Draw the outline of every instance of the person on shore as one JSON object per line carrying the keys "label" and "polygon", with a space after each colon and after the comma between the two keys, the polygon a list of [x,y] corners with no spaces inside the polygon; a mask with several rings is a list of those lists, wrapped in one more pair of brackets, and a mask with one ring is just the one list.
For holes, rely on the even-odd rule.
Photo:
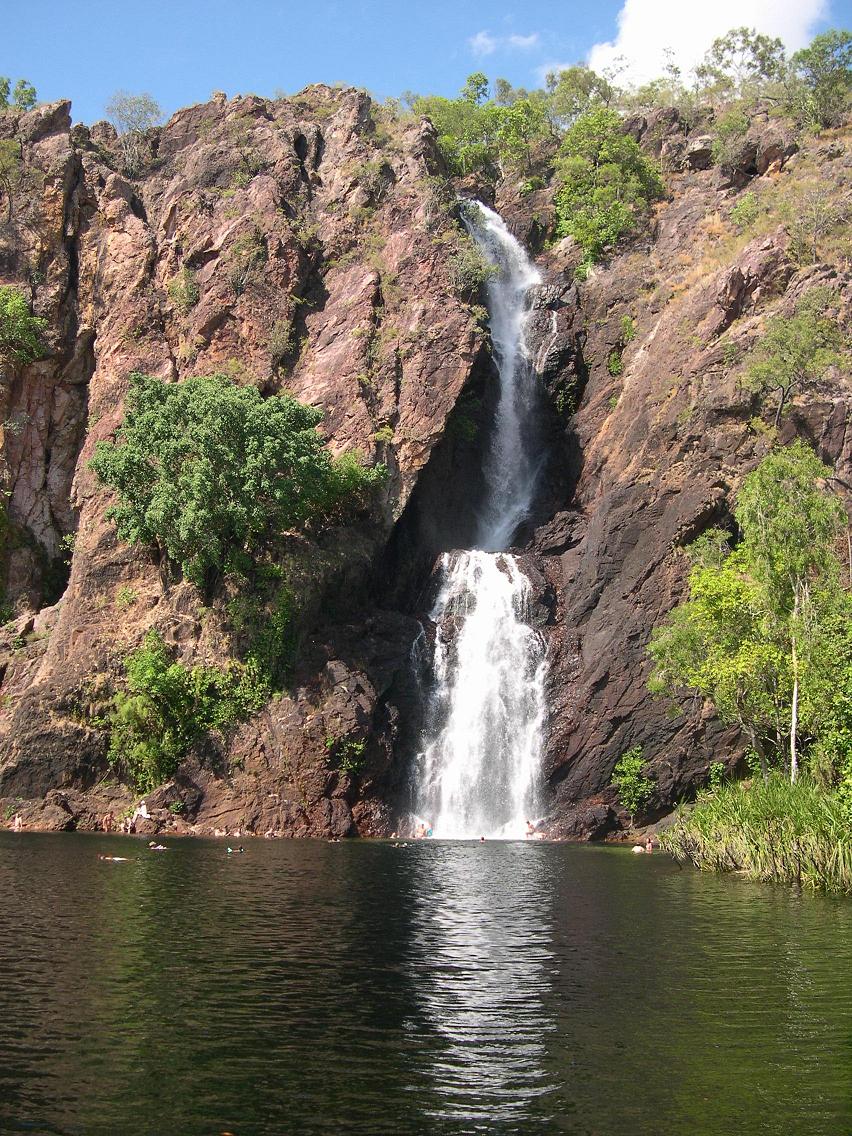
{"label": "person on shore", "polygon": [[111,833],[114,831],[115,823],[115,818],[113,813],[110,809],[103,817],[101,823],[102,830],[106,833]]}
{"label": "person on shore", "polygon": [[142,800],[134,812],[132,817],[131,824],[135,827],[135,822],[139,819],[147,820],[151,819],[147,804],[145,800]]}
{"label": "person on shore", "polygon": [[23,826],[22,819],[20,813],[16,813],[14,817],[13,823],[12,827],[14,832],[20,832]]}
{"label": "person on shore", "polygon": [[526,826],[525,836],[528,838],[534,837],[536,832],[535,827],[531,821],[528,818],[525,822]]}

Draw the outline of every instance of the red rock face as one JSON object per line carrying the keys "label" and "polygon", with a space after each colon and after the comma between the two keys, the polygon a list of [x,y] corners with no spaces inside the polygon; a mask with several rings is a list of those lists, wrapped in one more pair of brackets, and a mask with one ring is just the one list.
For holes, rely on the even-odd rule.
{"label": "red rock face", "polygon": [[[456,224],[436,198],[433,178],[441,165],[429,124],[384,127],[366,95],[314,87],[294,99],[272,103],[253,97],[187,108],[147,139],[141,175],[125,177],[116,133],[105,124],[71,131],[68,103],[2,118],[0,132],[21,138],[28,181],[16,196],[14,221],[0,232],[0,281],[32,289],[35,311],[49,319],[50,356],[6,377],[2,387],[3,453],[11,537],[6,548],[7,596],[19,613],[6,655],[0,747],[4,794],[41,797],[49,788],[85,789],[102,775],[105,736],[86,727],[77,703],[96,685],[119,675],[121,658],[155,625],[186,660],[220,661],[228,647],[213,621],[202,622],[198,598],[187,584],[165,586],[147,551],[120,545],[104,515],[110,501],[87,466],[95,445],[120,424],[129,373],[142,371],[171,380],[223,371],[270,392],[284,390],[324,411],[322,427],[334,452],[355,448],[390,467],[383,513],[356,532],[327,533],[320,548],[294,538],[294,559],[306,576],[310,626],[322,621],[324,594],[336,591],[335,609],[355,608],[391,526],[403,509],[482,348],[481,334],[468,306],[453,292],[440,234]],[[340,833],[352,830],[353,778],[333,770],[325,739],[392,730],[381,702],[396,672],[371,655],[370,633],[363,629],[354,659],[327,644],[317,673],[233,738],[227,749],[235,776],[205,796],[199,818],[211,827],[243,827],[256,812],[265,831]],[[416,624],[391,616],[375,648],[404,665]],[[62,575],[63,537],[76,533],[67,589]],[[389,740],[381,735],[365,769],[384,767]]]}
{"label": "red rock face", "polygon": [[[461,541],[476,497],[479,443],[452,427],[460,412],[487,431],[491,370],[486,346],[469,304],[454,292],[443,235],[452,230],[433,131],[427,122],[387,123],[362,93],[313,87],[289,100],[220,99],[181,111],[146,139],[141,175],[124,176],[118,140],[106,124],[70,130],[68,103],[0,117],[0,135],[22,138],[25,178],[15,198],[13,223],[0,229],[0,283],[18,283],[49,322],[47,358],[4,377],[0,389],[4,488],[9,522],[3,553],[8,597],[17,614],[0,641],[0,811],[13,803],[29,825],[93,827],[105,809],[121,812],[131,791],[105,781],[107,734],[92,726],[90,711],[120,679],[122,658],[155,626],[185,662],[221,663],[232,652],[220,598],[205,610],[194,587],[165,579],[148,551],[119,544],[105,514],[110,501],[87,466],[95,444],[120,424],[129,372],[140,370],[172,380],[222,370],[267,392],[284,390],[324,411],[322,428],[334,452],[353,447],[390,468],[381,512],[311,541],[294,535],[283,544],[282,563],[300,586],[303,643],[289,690],[227,738],[211,738],[148,803],[156,824],[184,830],[331,836],[392,831],[419,712],[409,659],[421,626],[414,618],[435,552]],[[768,448],[731,359],[756,338],[768,314],[790,308],[806,288],[828,279],[849,305],[849,273],[795,264],[783,228],[719,254],[707,217],[728,217],[734,185],[758,174],[772,179],[795,147],[773,127],[754,125],[740,172],[707,170],[707,124],[687,137],[670,115],[630,127],[669,162],[671,195],[642,234],[582,283],[573,283],[577,254],[566,241],[539,256],[547,280],[533,299],[532,347],[552,405],[544,435],[553,454],[537,523],[526,535],[524,563],[540,599],[536,619],[550,639],[550,718],[545,770],[551,792],[551,831],[574,837],[601,837],[622,821],[609,782],[615,760],[629,746],[643,744],[658,786],[653,808],[662,813],[719,759],[737,761],[739,746],[706,707],[657,703],[646,693],[650,629],[683,597],[685,565],[680,549],[709,525],[727,521],[736,486]],[[793,406],[781,435],[805,434],[848,484],[852,475],[849,377],[839,373]],[[553,218],[545,190],[527,196],[505,183],[496,200],[515,232],[536,249]],[[848,184],[850,161],[842,140],[825,160],[828,177]],[[76,534],[68,577],[62,538]],[[350,742],[361,747],[356,770],[346,759]]]}

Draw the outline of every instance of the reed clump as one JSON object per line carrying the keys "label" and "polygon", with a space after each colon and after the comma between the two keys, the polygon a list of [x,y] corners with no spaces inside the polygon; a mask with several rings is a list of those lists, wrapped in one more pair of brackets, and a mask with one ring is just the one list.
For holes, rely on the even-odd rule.
{"label": "reed clump", "polygon": [[688,860],[703,870],[740,872],[750,879],[791,884],[834,892],[852,893],[852,825],[846,804],[837,796],[805,777],[792,784],[781,775],[772,775],[768,779],[730,783],[701,793],[693,807],[683,810],[672,827],[659,835],[661,846],[681,862]]}

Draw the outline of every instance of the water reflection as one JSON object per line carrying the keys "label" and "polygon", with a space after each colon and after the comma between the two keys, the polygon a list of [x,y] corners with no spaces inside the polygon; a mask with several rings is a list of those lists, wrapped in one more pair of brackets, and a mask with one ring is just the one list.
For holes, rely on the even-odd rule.
{"label": "water reflection", "polygon": [[547,1038],[557,1027],[545,1004],[550,990],[549,967],[553,960],[551,925],[552,894],[544,859],[538,848],[508,843],[485,846],[478,844],[428,845],[417,859],[413,881],[417,909],[413,932],[412,982],[420,1013],[441,1042],[427,1071],[436,1091],[436,1105],[427,1111],[430,1118],[456,1124],[521,1121],[547,1124],[552,1118],[545,1099],[558,1086],[546,1068]]}
{"label": "water reflection", "polygon": [[[229,1130],[238,1136],[427,1134],[560,1132],[588,1136],[634,1131],[698,1136],[837,1136],[852,1131],[852,903],[679,870],[663,857],[635,857],[613,850],[526,844],[252,842],[243,857],[228,857],[216,842],[175,842],[170,852],[152,856],[138,842],[109,837],[0,835],[0,1132],[106,1136],[132,1129],[134,1136],[207,1136]],[[134,857],[127,864],[104,864],[96,854],[107,849]]]}

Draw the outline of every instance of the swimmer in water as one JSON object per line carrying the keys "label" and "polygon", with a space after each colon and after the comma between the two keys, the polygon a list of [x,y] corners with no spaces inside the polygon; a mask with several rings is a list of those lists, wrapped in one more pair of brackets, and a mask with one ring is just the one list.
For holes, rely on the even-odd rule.
{"label": "swimmer in water", "polygon": [[166,847],[151,840],[148,845],[149,850],[154,851],[162,851],[166,850]]}

